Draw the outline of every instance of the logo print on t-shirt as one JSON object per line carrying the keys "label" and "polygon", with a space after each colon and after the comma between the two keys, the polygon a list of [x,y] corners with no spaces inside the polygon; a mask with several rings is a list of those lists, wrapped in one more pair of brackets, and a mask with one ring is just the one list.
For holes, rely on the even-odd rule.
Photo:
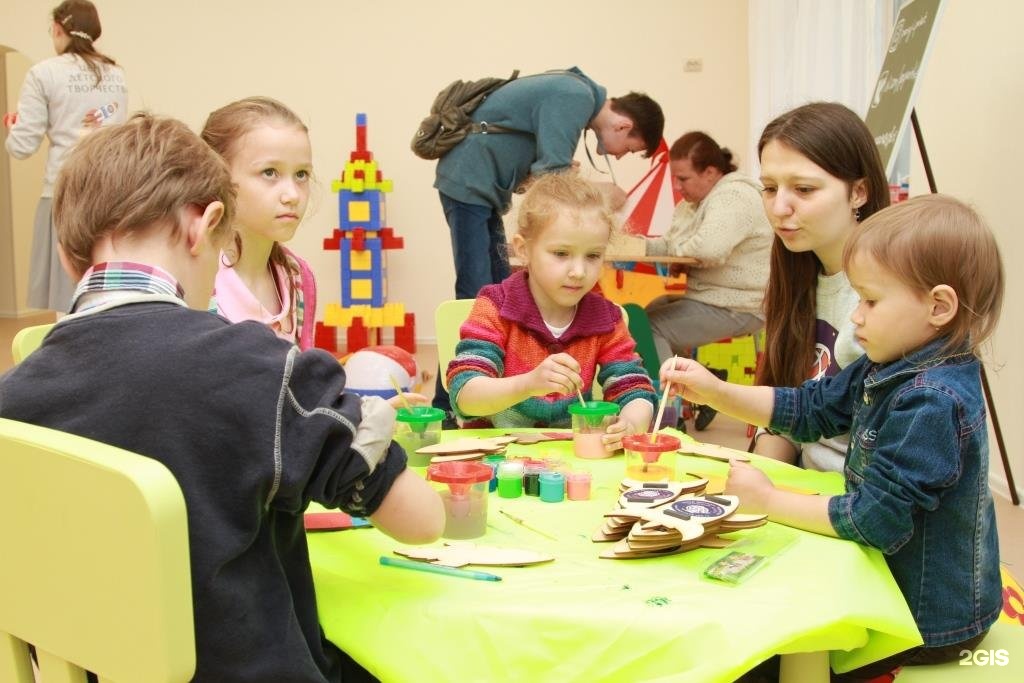
{"label": "logo print on t-shirt", "polygon": [[835,352],[835,343],[838,336],[838,331],[824,320],[818,319],[816,323],[816,330],[815,359],[808,377],[813,380],[817,380],[823,377],[836,375],[840,370],[834,362]]}

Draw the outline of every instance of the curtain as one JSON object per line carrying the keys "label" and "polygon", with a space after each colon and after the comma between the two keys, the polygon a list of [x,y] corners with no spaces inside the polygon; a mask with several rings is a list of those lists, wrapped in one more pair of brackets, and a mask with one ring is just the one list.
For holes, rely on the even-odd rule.
{"label": "curtain", "polygon": [[750,0],[748,35],[750,70],[750,159],[757,159],[757,142],[765,125],[777,115],[807,102],[819,100],[842,102],[862,116],[866,113],[868,100],[877,79],[887,45],[894,14],[894,0]]}

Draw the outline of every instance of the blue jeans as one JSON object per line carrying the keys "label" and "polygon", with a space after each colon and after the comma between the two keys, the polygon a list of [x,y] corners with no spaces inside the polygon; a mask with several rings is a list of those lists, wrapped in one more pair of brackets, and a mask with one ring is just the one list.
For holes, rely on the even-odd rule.
{"label": "blue jeans", "polygon": [[[481,288],[487,285],[501,283],[510,273],[504,227],[500,216],[490,207],[468,204],[439,193],[442,206],[450,232],[456,278],[455,285],[455,299],[475,298]],[[441,373],[446,372],[446,368],[439,368],[432,406],[451,412],[450,398],[441,381]]]}
{"label": "blue jeans", "polygon": [[468,204],[439,193],[442,206],[450,231],[456,278],[455,287],[455,299],[475,298],[482,287],[502,282],[510,274],[504,228],[501,216],[490,207]]}

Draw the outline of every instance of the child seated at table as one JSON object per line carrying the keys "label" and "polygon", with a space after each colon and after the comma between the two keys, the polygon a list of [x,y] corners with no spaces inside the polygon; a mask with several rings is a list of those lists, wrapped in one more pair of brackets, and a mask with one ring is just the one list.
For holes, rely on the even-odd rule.
{"label": "child seated at table", "polygon": [[619,416],[602,437],[606,451],[619,449],[623,434],[648,430],[657,396],[637,354],[620,308],[592,290],[599,278],[606,248],[616,223],[599,189],[573,172],[540,175],[526,193],[518,213],[518,229],[510,244],[524,267],[499,284],[482,288],[467,320],[460,329],[461,339],[446,372],[455,415],[467,426],[524,427],[545,426],[559,427],[570,425],[569,405],[592,395],[595,378],[603,390],[603,400],[620,405]]}
{"label": "child seated at table", "polygon": [[845,461],[846,494],[830,497],[805,495],[776,489],[763,473],[751,464],[732,462],[725,492],[738,496],[745,511],[765,512],[774,521],[880,549],[917,622],[924,644],[841,676],[841,680],[871,679],[899,666],[951,662],[979,644],[998,615],[1002,605],[996,520],[988,483],[988,452],[986,414],[980,379],[979,346],[991,335],[998,321],[1004,290],[1004,272],[995,239],[980,217],[970,207],[948,196],[927,195],[884,209],[854,228],[843,253],[844,268],[861,301],[850,317],[865,355],[833,377],[791,388],[730,385],[687,358],[664,363],[661,377],[679,386],[683,397],[711,405],[746,422],[769,426],[805,442],[849,431],[851,437]]}
{"label": "child seated at table", "polygon": [[439,496],[407,466],[405,453],[391,442],[395,409],[379,397],[363,399],[345,391],[345,374],[335,358],[319,349],[303,352],[259,322],[232,323],[205,312],[234,209],[234,193],[227,164],[181,122],[140,113],[124,124],[103,128],[83,139],[68,157],[55,188],[54,217],[65,267],[79,280],[69,316],[59,321],[36,351],[0,379],[0,416],[84,436],[153,458],[168,466],[181,487],[187,507],[196,649],[195,681],[336,681],[367,674],[321,634],[302,516],[310,500],[370,518],[378,529],[404,543],[434,542],[443,530],[444,512]]}

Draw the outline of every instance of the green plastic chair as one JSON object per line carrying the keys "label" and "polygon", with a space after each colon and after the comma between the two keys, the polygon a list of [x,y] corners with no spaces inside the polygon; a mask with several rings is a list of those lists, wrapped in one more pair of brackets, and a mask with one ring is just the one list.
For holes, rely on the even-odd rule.
{"label": "green plastic chair", "polygon": [[84,438],[12,420],[0,419],[0,517],[3,521],[0,568],[0,680],[12,683],[34,683],[29,644],[35,647],[42,682],[86,683],[85,671],[95,672],[101,681],[187,682],[196,669],[186,508],[182,493],[172,473],[158,461]]}
{"label": "green plastic chair", "polygon": [[457,299],[442,301],[435,310],[435,330],[438,358],[441,375],[442,384],[447,391],[448,386],[446,374],[448,365],[455,355],[455,350],[460,338],[460,328],[462,324],[468,317],[474,303],[476,299]]}
{"label": "green plastic chair", "polygon": [[625,303],[622,307],[627,317],[628,329],[636,345],[636,349],[642,360],[645,369],[657,387],[660,368],[660,363],[648,317],[645,309],[637,304],[633,303]]}
{"label": "green plastic chair", "polygon": [[959,683],[981,681],[987,683],[1018,682],[1024,680],[1024,625],[997,621],[984,639],[970,655],[966,654],[956,661],[938,665],[903,667],[895,678],[896,683]]}
{"label": "green plastic chair", "polygon": [[12,357],[15,364],[19,363],[33,351],[40,346],[43,340],[56,323],[49,323],[24,328],[18,331],[12,341]]}

